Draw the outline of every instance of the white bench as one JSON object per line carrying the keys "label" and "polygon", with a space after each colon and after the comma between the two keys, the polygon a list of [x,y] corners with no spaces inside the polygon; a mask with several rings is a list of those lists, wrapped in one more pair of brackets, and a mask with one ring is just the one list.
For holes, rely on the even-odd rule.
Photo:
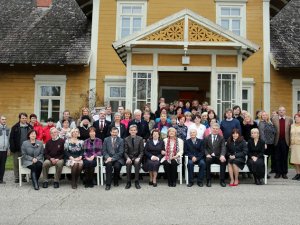
{"label": "white bench", "polygon": [[[104,163],[103,158],[102,156],[98,157],[98,158],[100,162],[100,179],[101,185],[104,185],[104,176],[106,173],[106,169]],[[182,183],[182,164],[179,164],[177,168],[178,176],[178,178],[181,185]],[[126,166],[122,166],[120,173],[127,173],[126,170]],[[162,165],[159,168],[159,173],[163,173],[165,172]],[[148,173],[149,172],[145,172],[141,167],[140,172],[142,174]],[[132,167],[132,173],[134,173],[134,167]]]}
{"label": "white bench", "polygon": [[[264,183],[267,184],[267,173],[268,169],[267,166],[267,162],[268,156],[266,155],[264,155],[265,173],[264,179]],[[188,171],[187,167],[188,161],[188,156],[185,156],[185,176],[186,184],[188,184]],[[220,165],[216,164],[212,164],[211,167],[211,172],[220,172]],[[247,164],[246,164],[243,169],[243,170],[238,171],[241,173],[246,172],[250,172],[249,168],[248,168]],[[194,167],[194,172],[199,172],[199,167],[200,166],[196,165]],[[226,167],[226,172],[228,172],[228,167]]]}
{"label": "white bench", "polygon": [[[19,185],[22,186],[22,175],[26,175],[27,182],[29,182],[30,169],[27,168],[22,166],[22,157],[18,157],[19,169]],[[97,165],[95,168],[95,172],[97,175],[97,183],[98,187],[100,185],[99,178],[99,161],[97,160],[96,159]],[[71,174],[71,168],[66,166],[63,166],[62,174]],[[53,166],[49,168],[49,174],[55,174],[56,172],[56,168],[57,167]]]}

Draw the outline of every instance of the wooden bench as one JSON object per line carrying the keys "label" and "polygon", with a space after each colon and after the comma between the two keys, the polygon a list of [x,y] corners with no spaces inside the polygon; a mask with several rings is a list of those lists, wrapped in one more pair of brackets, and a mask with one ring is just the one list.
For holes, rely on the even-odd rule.
{"label": "wooden bench", "polygon": [[[100,179],[101,185],[104,185],[104,176],[106,173],[106,169],[104,163],[103,158],[102,156],[98,157],[98,158],[100,162]],[[182,164],[179,164],[177,168],[179,183],[182,184]],[[120,173],[126,173],[126,166],[122,166]],[[159,168],[159,173],[163,173],[165,172],[162,165]],[[140,172],[142,174],[148,173],[149,172],[145,172],[141,167]],[[134,167],[132,167],[132,173],[134,173]]]}
{"label": "wooden bench", "polygon": [[[264,155],[265,173],[264,179],[264,183],[267,184],[267,170],[268,172],[267,163],[268,156],[266,155]],[[188,161],[188,156],[185,156],[185,163],[184,161],[185,167],[185,176],[186,184],[188,184],[188,171],[187,167]],[[212,164],[211,167],[211,172],[220,172],[220,165],[216,164]],[[241,173],[246,172],[250,172],[249,168],[248,168],[247,164],[246,164],[243,169],[243,170],[238,171]],[[194,167],[194,172],[199,172],[199,167],[200,166],[196,165]],[[226,167],[226,172],[228,172],[228,167]]]}
{"label": "wooden bench", "polygon": [[[22,157],[18,157],[19,169],[19,185],[22,186],[22,175],[26,175],[27,182],[29,182],[30,169],[27,168],[22,166]],[[97,160],[96,159],[97,165],[95,168],[95,172],[97,175],[97,183],[98,187],[100,185],[99,178],[99,161]],[[66,166],[63,166],[62,174],[71,174],[71,168]],[[49,168],[49,174],[54,174],[56,173],[56,169],[55,166],[53,166]]]}

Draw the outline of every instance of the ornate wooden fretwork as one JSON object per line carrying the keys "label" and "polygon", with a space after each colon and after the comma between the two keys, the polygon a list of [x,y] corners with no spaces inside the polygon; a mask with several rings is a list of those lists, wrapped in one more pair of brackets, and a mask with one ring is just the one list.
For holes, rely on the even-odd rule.
{"label": "ornate wooden fretwork", "polygon": [[143,38],[143,40],[160,41],[183,41],[184,39],[184,20],[181,20],[165,28]]}
{"label": "ornate wooden fretwork", "polygon": [[228,39],[206,28],[190,20],[189,21],[189,33],[188,31],[189,37],[189,41],[198,42],[198,41],[215,42],[225,42],[229,41]]}

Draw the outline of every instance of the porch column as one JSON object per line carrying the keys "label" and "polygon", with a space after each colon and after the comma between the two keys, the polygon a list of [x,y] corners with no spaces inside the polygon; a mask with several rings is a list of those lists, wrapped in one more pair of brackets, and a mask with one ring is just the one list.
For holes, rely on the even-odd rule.
{"label": "porch column", "polygon": [[153,70],[151,84],[151,108],[152,112],[155,112],[157,110],[158,98],[158,64],[158,55],[159,54],[155,53],[153,55]]}
{"label": "porch column", "polygon": [[210,98],[210,104],[215,111],[216,113],[217,111],[217,95],[219,90],[218,89],[218,85],[217,81],[218,81],[217,77],[216,68],[216,54],[212,54],[211,57],[211,77]]}
{"label": "porch column", "polygon": [[127,49],[127,59],[126,76],[126,109],[128,109],[132,110],[132,105],[133,91],[132,74],[132,64],[131,66],[132,60],[132,54],[130,49]]}

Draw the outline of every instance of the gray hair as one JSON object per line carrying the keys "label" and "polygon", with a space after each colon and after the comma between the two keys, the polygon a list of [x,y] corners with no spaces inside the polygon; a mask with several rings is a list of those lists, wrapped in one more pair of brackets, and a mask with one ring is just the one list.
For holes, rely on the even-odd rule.
{"label": "gray hair", "polygon": [[134,115],[138,114],[142,114],[141,110],[137,109],[134,110]]}
{"label": "gray hair", "polygon": [[117,112],[114,114],[114,119],[116,116],[120,116],[121,118],[121,114]]}
{"label": "gray hair", "polygon": [[211,125],[213,126],[211,127],[220,128],[220,126],[217,122]]}
{"label": "gray hair", "polygon": [[136,128],[137,130],[137,125],[135,124],[133,124],[129,126],[129,130],[132,128]]}

